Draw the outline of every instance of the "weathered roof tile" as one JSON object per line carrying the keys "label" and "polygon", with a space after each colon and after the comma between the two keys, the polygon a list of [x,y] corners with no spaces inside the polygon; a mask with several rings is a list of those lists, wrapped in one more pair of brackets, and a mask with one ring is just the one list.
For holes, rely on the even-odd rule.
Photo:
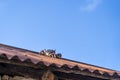
{"label": "weathered roof tile", "polygon": [[14,60],[23,62],[36,65],[49,66],[57,68],[67,69],[83,71],[93,73],[95,74],[107,76],[120,77],[120,72],[113,70],[109,69],[96,66],[80,62],[70,60],[66,59],[60,59],[48,57],[41,55],[38,54],[38,52],[36,52],[28,50],[23,49],[10,46],[2,44],[0,44],[0,58],[6,59],[9,60]]}

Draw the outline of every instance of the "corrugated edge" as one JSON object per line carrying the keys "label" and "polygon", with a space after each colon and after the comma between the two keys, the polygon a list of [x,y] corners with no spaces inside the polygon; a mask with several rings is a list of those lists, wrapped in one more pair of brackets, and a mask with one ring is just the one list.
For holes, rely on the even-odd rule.
{"label": "corrugated edge", "polygon": [[[38,52],[33,51],[24,49],[11,46],[3,44],[0,44],[0,47],[3,47],[3,49],[4,47],[2,54],[0,50],[0,58],[1,58],[12,61],[19,61],[23,63],[28,63],[36,65],[42,65],[48,67],[46,66],[50,66],[52,67],[70,70],[81,71],[92,73],[99,75],[107,76],[116,77],[120,77],[120,72],[118,71],[112,70],[110,69],[97,66],[96,66],[89,64],[84,63],[71,60],[67,59],[53,59],[53,61],[47,61],[45,59],[41,59],[41,58],[45,58],[49,60],[49,59],[51,60],[50,57],[46,57],[41,55],[38,55]],[[4,52],[4,49],[8,49],[8,51],[11,51],[9,52],[7,54],[5,50]],[[14,53],[10,52],[13,50],[13,51],[17,51],[19,53]],[[56,63],[55,61],[59,61],[63,63],[58,63],[60,62]],[[72,65],[68,63],[73,63]],[[82,65],[84,66],[81,66]]]}
{"label": "corrugated edge", "polygon": [[36,60],[38,62],[33,62],[36,61],[31,59],[32,58],[26,57],[22,57],[15,55],[14,56],[6,55],[5,53],[1,53],[3,54],[0,54],[0,58],[8,60],[19,61],[25,63],[37,65],[40,65],[48,67],[49,65],[49,67],[60,68],[66,70],[72,70],[77,71],[81,71],[89,73],[91,73],[99,75],[107,76],[108,78],[108,76],[118,78],[120,78],[120,75],[116,72],[115,72],[112,74],[110,74],[106,72],[101,73],[99,70],[93,70],[81,67],[77,66],[79,65],[72,66],[67,64],[61,65],[53,63],[50,63],[42,61],[38,61]]}

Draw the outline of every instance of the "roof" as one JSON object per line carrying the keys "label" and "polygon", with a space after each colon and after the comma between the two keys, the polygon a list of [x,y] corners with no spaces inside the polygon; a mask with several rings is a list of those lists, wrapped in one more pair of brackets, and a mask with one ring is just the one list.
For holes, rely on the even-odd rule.
{"label": "roof", "polygon": [[6,45],[4,44],[0,44],[0,58],[4,58],[3,57],[9,60],[13,60],[16,59],[22,62],[28,61],[29,62],[30,62],[35,65],[41,63],[42,63],[46,66],[51,66],[53,65],[59,68],[67,67],[68,68],[73,70],[76,69],[79,71],[87,71],[91,73],[94,73],[102,75],[117,76],[119,76],[120,78],[120,72],[118,71],[105,68],[101,67],[88,64],[84,63],[71,60],[62,58],[61,59],[53,58],[45,56],[38,54],[39,52],[32,51],[28,50],[15,47]]}

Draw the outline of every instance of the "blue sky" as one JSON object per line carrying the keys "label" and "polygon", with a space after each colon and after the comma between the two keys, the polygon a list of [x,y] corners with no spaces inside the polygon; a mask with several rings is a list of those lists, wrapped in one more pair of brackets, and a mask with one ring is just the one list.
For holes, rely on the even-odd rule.
{"label": "blue sky", "polygon": [[118,70],[120,71],[120,65],[119,61],[120,51],[120,4],[119,6],[120,0],[0,0],[0,43],[2,43],[14,46],[31,50],[40,52],[39,51],[43,49],[56,49],[57,52],[61,52],[64,58],[66,58],[99,66],[108,68]]}

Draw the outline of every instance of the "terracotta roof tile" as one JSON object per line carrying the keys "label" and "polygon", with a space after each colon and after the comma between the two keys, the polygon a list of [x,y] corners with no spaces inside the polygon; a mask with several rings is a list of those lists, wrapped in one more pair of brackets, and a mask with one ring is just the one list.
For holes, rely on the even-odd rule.
{"label": "terracotta roof tile", "polygon": [[61,68],[65,69],[64,68],[66,69],[79,70],[87,72],[90,72],[101,75],[101,74],[107,76],[120,76],[120,72],[113,70],[109,69],[96,66],[80,62],[70,60],[66,59],[61,58],[63,59],[61,59],[53,58],[37,54],[39,53],[37,52],[36,52],[24,49],[14,47],[2,44],[0,44],[0,58],[5,58],[9,60],[15,60],[15,59],[19,61],[24,62],[35,64],[44,64],[46,66],[52,66]]}

